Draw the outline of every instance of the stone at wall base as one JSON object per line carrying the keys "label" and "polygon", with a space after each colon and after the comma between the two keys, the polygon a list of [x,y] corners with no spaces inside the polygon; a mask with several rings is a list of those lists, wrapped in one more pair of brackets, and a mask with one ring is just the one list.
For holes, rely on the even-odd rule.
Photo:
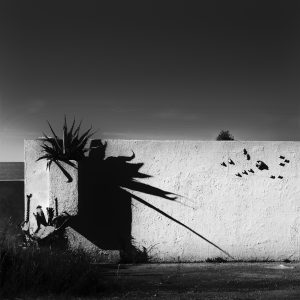
{"label": "stone at wall base", "polygon": [[91,262],[98,263],[109,263],[113,264],[121,262],[120,261],[120,251],[118,250],[105,250],[101,249],[72,228],[71,227],[67,227],[65,233],[66,238],[67,238],[69,249],[72,250],[76,251],[77,250],[81,251],[89,256],[91,260]]}

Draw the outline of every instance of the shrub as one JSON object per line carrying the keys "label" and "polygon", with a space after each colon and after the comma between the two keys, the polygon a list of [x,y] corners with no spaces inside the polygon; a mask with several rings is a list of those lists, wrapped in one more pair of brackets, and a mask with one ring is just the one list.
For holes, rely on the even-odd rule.
{"label": "shrub", "polygon": [[216,139],[218,141],[223,141],[221,140],[227,141],[225,140],[232,141],[234,140],[234,136],[228,131],[230,130],[222,130],[218,135]]}
{"label": "shrub", "polygon": [[68,251],[52,251],[49,249],[40,249],[32,247],[28,248],[22,248],[12,241],[5,229],[0,236],[0,297],[15,297],[19,295],[35,296],[42,295],[52,295],[57,294],[72,295],[93,294],[102,292],[104,287],[99,269],[89,263],[88,257],[83,253],[79,251],[74,252]]}

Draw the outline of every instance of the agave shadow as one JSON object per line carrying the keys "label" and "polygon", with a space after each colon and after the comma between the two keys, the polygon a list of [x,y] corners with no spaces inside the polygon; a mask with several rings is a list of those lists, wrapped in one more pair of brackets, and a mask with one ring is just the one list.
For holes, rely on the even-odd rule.
{"label": "agave shadow", "polygon": [[79,163],[78,183],[79,193],[79,215],[72,222],[71,226],[77,231],[101,249],[110,250],[119,250],[128,257],[128,253],[134,249],[132,242],[131,228],[132,224],[132,198],[159,213],[183,227],[220,250],[231,258],[230,254],[191,228],[129,191],[136,191],[155,196],[167,201],[177,201],[178,195],[138,181],[138,179],[147,178],[152,176],[139,172],[144,163],[131,163],[135,156],[134,153],[129,157],[122,156],[105,158],[105,153],[107,145],[100,140],[93,140],[91,144],[91,150],[87,159]]}

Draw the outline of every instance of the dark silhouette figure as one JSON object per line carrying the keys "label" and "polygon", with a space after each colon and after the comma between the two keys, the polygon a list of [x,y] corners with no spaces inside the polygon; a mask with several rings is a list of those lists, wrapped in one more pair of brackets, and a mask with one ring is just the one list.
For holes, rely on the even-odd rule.
{"label": "dark silhouette figure", "polygon": [[281,159],[285,159],[285,157],[281,155],[278,157]]}
{"label": "dark silhouette figure", "polygon": [[120,250],[123,261],[130,261],[138,250],[134,247],[131,233],[132,213],[132,198],[161,214],[192,232],[223,252],[230,257],[228,253],[189,227],[144,200],[131,192],[135,191],[159,197],[165,201],[175,201],[180,196],[138,181],[138,179],[152,177],[139,171],[144,163],[133,163],[132,161],[135,157],[134,153],[129,157],[122,156],[105,158],[105,153],[107,145],[100,140],[93,140],[91,146],[89,157],[79,163],[79,176],[78,180],[79,188],[79,214],[71,221],[70,226],[97,246],[102,249],[109,250]]}
{"label": "dark silhouette figure", "polygon": [[271,175],[270,178],[275,179],[275,176],[273,175]]}
{"label": "dark silhouette figure", "polygon": [[283,176],[279,175],[278,177],[279,179],[283,179]]}
{"label": "dark silhouette figure", "polygon": [[289,163],[291,161],[287,159],[284,160],[285,163]]}
{"label": "dark silhouette figure", "polygon": [[281,166],[285,166],[285,164],[283,163],[278,164]]}
{"label": "dark silhouette figure", "polygon": [[246,149],[244,147],[243,152],[243,154],[246,156],[247,160],[250,160],[251,158]]}
{"label": "dark silhouette figure", "polygon": [[241,177],[243,176],[239,173],[235,174],[237,177]]}
{"label": "dark silhouette figure", "polygon": [[254,171],[251,167],[250,171],[249,169],[248,172],[253,173],[254,173]]}
{"label": "dark silhouette figure", "polygon": [[47,222],[43,211],[40,205],[39,204],[36,208],[36,213],[33,213],[33,215],[34,215],[37,222],[37,227],[36,232],[40,229],[40,225],[47,226]]}
{"label": "dark silhouette figure", "polygon": [[28,222],[29,221],[30,213],[30,203],[32,196],[32,194],[28,194],[30,195],[26,195],[27,200],[26,207],[26,215],[25,222]]}
{"label": "dark silhouette figure", "polygon": [[260,160],[258,160],[256,164],[256,166],[259,170],[263,171],[264,170],[269,170],[269,166],[268,168],[267,164]]}
{"label": "dark silhouette figure", "polygon": [[227,166],[225,162],[222,162],[221,165],[225,167]]}
{"label": "dark silhouette figure", "polygon": [[234,165],[235,165],[234,161],[231,159],[229,159],[229,164]]}
{"label": "dark silhouette figure", "polygon": [[245,169],[242,173],[243,174],[248,175],[248,173]]}

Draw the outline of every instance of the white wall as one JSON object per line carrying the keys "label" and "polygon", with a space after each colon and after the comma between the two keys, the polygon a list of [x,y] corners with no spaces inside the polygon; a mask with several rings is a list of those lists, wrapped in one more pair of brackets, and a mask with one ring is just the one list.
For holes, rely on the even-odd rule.
{"label": "white wall", "polygon": [[[300,221],[299,142],[219,142],[197,141],[145,141],[123,140],[108,140],[107,156],[131,155],[133,149],[137,157],[131,162],[144,162],[141,172],[154,176],[152,178],[140,180],[145,183],[183,196],[176,202],[136,192],[135,194],[190,227],[209,240],[228,252],[236,259],[246,260],[259,259],[300,259],[299,239]],[[197,261],[220,256],[226,258],[225,254],[199,237],[150,208],[133,199],[133,215],[132,234],[138,247],[152,248],[150,255],[157,261]],[[259,171],[255,164],[258,160],[262,160],[269,166],[269,170]],[[256,173],[239,177],[235,176],[236,173],[251,169]],[[283,167],[279,165],[281,154],[291,161]],[[243,152],[244,147],[252,158],[248,161]],[[229,157],[234,161],[236,165],[228,165]],[[224,160],[229,167],[220,166]],[[277,177],[271,180],[271,174]],[[279,174],[284,178],[278,179]]]}
{"label": "white wall", "polygon": [[[55,210],[58,209],[58,215],[65,211],[72,216],[78,215],[78,170],[66,164],[61,163],[64,168],[72,177],[72,181],[69,183],[66,177],[56,164],[53,163],[50,170],[46,168],[47,160],[36,161],[43,153],[42,149],[43,139],[35,140],[24,140],[25,172],[25,193],[24,197],[25,205],[25,217],[26,219],[27,201],[26,195],[33,194],[30,203],[30,212],[29,216],[30,228],[30,232],[33,233],[37,227],[36,221],[34,215],[37,205],[41,206],[47,219],[46,207],[51,207]],[[90,241],[70,227],[67,227],[65,236],[68,240],[69,248],[79,248],[92,255],[95,260],[110,262],[117,262],[120,260],[119,251],[107,251],[100,249]],[[55,197],[58,200],[56,205]],[[78,166],[76,162],[73,163]]]}
{"label": "white wall", "polygon": [[46,213],[46,207],[49,207],[49,171],[45,169],[47,163],[45,160],[37,161],[37,160],[42,154],[41,150],[42,140],[24,140],[24,153],[25,167],[24,171],[25,175],[25,195],[24,199],[25,203],[25,217],[26,219],[27,204],[27,200],[26,195],[32,194],[30,202],[30,215],[29,213],[30,231],[33,232],[37,228],[36,221],[33,214],[36,212],[36,208],[38,205],[42,206],[43,211]]}

